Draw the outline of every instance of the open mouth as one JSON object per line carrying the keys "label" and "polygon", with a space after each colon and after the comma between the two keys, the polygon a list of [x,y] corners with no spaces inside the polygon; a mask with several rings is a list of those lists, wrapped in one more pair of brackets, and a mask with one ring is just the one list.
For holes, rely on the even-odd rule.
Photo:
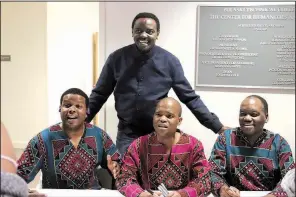
{"label": "open mouth", "polygon": [[167,129],[168,127],[168,126],[161,124],[157,126],[159,127],[157,128],[163,129]]}
{"label": "open mouth", "polygon": [[67,120],[70,121],[77,120],[79,118],[77,117],[67,117]]}
{"label": "open mouth", "polygon": [[148,45],[148,41],[146,40],[140,40],[137,42],[141,45],[143,45],[147,46]]}

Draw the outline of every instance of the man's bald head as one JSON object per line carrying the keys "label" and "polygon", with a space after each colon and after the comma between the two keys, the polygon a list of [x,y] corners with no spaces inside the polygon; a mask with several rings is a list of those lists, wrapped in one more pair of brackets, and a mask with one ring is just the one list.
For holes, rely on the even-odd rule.
{"label": "man's bald head", "polygon": [[161,99],[158,103],[156,107],[157,108],[162,105],[169,105],[176,109],[178,112],[179,117],[183,116],[182,115],[182,108],[179,102],[175,99],[171,97],[168,97]]}
{"label": "man's bald head", "polygon": [[169,97],[168,97],[159,101],[156,108],[153,118],[153,125],[158,137],[161,138],[167,138],[174,137],[177,130],[178,130],[177,127],[181,124],[182,120],[181,116],[182,112],[181,106],[179,102],[173,98]]}

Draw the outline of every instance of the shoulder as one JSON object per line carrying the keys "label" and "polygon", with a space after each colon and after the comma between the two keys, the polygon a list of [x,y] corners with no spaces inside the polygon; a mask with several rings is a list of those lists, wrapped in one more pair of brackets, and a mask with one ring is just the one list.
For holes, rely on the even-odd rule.
{"label": "shoulder", "polygon": [[156,52],[157,56],[161,56],[166,58],[170,61],[175,62],[180,60],[173,54],[167,50],[161,47],[156,45],[154,51],[155,49],[155,54]]}
{"label": "shoulder", "polygon": [[42,130],[33,137],[30,142],[33,143],[38,143],[45,144],[50,142],[54,137],[55,136],[60,135],[60,133],[64,131],[62,129],[59,122],[55,124],[50,126]]}
{"label": "shoulder", "polygon": [[60,123],[56,123],[56,124],[50,126],[44,129],[38,133],[35,137],[36,139],[37,137],[39,141],[41,139],[45,141],[48,139],[50,138],[48,137],[55,135],[59,132],[62,132],[62,127],[61,129]]}
{"label": "shoulder", "polygon": [[133,143],[135,146],[139,146],[143,144],[144,143],[148,142],[149,138],[151,138],[152,135],[153,137],[153,133],[149,134],[142,136],[139,137],[134,140]]}
{"label": "shoulder", "polygon": [[201,141],[195,137],[189,134],[185,133],[182,130],[181,133],[180,143],[184,144],[188,144],[188,146],[190,146],[192,150],[197,149],[203,148],[203,145]]}
{"label": "shoulder", "polygon": [[104,135],[108,135],[107,132],[104,131],[104,130],[97,126],[90,123],[85,123],[86,131],[88,135],[101,135],[99,136]]}
{"label": "shoulder", "polygon": [[266,129],[264,129],[264,131],[266,134],[266,138],[268,139],[272,139],[276,142],[282,141],[286,141],[284,137],[277,133]]}
{"label": "shoulder", "polygon": [[139,137],[134,140],[133,141],[129,147],[130,148],[136,150],[140,150],[138,149],[146,143],[148,143],[148,142],[152,135],[153,137],[154,133],[150,133],[152,134],[149,134],[142,136]]}
{"label": "shoulder", "polygon": [[288,142],[283,136],[278,133],[272,132],[274,131],[267,130],[265,129],[266,134],[267,132],[267,137],[265,138],[270,139],[274,140],[273,141],[273,144],[277,147],[283,150],[287,150],[288,151],[290,150],[290,146]]}
{"label": "shoulder", "polygon": [[226,130],[220,134],[219,133],[218,138],[225,138],[227,139],[231,137],[232,136],[237,136],[239,129],[239,127],[234,127],[236,128],[231,128]]}

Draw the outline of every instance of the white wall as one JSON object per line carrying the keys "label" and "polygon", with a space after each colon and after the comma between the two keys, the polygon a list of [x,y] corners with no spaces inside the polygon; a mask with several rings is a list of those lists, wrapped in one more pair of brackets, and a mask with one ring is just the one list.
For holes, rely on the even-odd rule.
{"label": "white wall", "polygon": [[[160,18],[160,36],[157,42],[158,45],[168,50],[178,57],[182,63],[185,75],[194,88],[195,70],[195,54],[196,32],[196,8],[198,4],[205,4],[201,2],[143,2],[139,3],[135,2],[124,3],[114,2],[100,3],[100,5],[105,7],[104,12],[100,12],[100,17],[105,19],[105,29],[100,29],[100,37],[104,36],[105,40],[105,46],[100,46],[105,49],[105,55],[104,60],[113,51],[125,45],[133,43],[131,32],[131,24],[134,17],[137,13],[145,11],[154,13]],[[238,126],[238,114],[241,101],[247,96],[251,94],[259,94],[268,100],[270,111],[270,121],[266,124],[266,128],[279,133],[286,138],[290,145],[294,155],[295,145],[295,96],[294,91],[289,94],[278,91],[272,91],[249,89],[238,89],[235,91],[232,89],[199,89],[195,88],[197,94],[199,94],[204,102],[210,110],[217,114],[224,125],[231,126]],[[191,112],[183,104],[183,116],[184,120],[180,128],[203,141],[207,157],[209,155],[215,140],[217,136],[211,131],[202,126],[195,118]],[[105,129],[115,140],[117,131],[117,125],[118,121],[114,107],[114,98],[112,94],[108,100],[106,106]],[[228,3],[206,3],[206,4],[225,5],[234,5],[233,1]],[[252,3],[235,3],[239,5],[254,5],[263,4],[256,2]],[[172,91],[170,95],[175,96]],[[274,2],[268,4],[278,4]]]}
{"label": "white wall", "polygon": [[[92,34],[99,31],[99,62],[100,70],[108,55],[117,48],[132,43],[131,30],[131,23],[134,17],[138,12],[147,11],[155,13],[160,19],[161,27],[160,37],[157,44],[175,54],[182,62],[185,74],[192,86],[194,87],[196,14],[196,6],[203,3],[191,2],[170,2],[160,3],[144,2],[140,3],[132,2],[115,3],[109,2],[83,2],[13,3],[4,2],[1,7],[1,54],[12,54],[12,62],[1,62],[1,119],[6,125],[10,133],[15,146],[23,148],[31,137],[44,128],[60,120],[58,111],[59,101],[62,92],[71,87],[77,87],[82,89],[89,95],[92,88]],[[291,145],[293,151],[295,147],[295,95],[277,92],[263,93],[267,90],[240,90],[236,92],[230,89],[196,89],[196,93],[200,95],[210,110],[216,113],[225,125],[234,126],[238,125],[237,117],[240,103],[245,96],[255,93],[262,95],[268,100],[270,107],[270,120],[266,127],[283,135]],[[208,155],[217,136],[201,125],[183,104],[184,116],[184,121],[181,128],[200,139],[204,143],[206,154]],[[108,100],[106,106],[100,111],[99,125],[107,131],[115,141],[117,131],[117,125],[118,121],[114,107],[114,99],[112,95]],[[233,3],[218,3],[224,5],[233,5]],[[254,2],[247,5],[259,4]],[[173,91],[169,94],[174,96]]]}
{"label": "white wall", "polygon": [[86,92],[89,96],[92,88],[92,71],[93,67],[92,44],[92,34],[99,31],[99,2],[47,2],[47,38],[48,72],[48,94],[50,98],[48,101],[49,116],[48,123],[50,125],[60,121],[58,109],[60,102],[60,98],[63,92],[72,87],[80,88]]}
{"label": "white wall", "polygon": [[50,98],[48,101],[48,108],[49,112],[48,125],[54,124],[60,121],[58,109],[60,102],[60,97],[65,90],[74,87],[79,88],[86,92],[89,96],[92,88],[92,71],[93,67],[92,44],[92,36],[94,32],[99,32],[99,2],[47,2],[47,47],[48,66],[47,70],[48,74],[48,94]]}
{"label": "white wall", "polygon": [[50,98],[48,101],[49,116],[48,123],[50,125],[60,121],[58,109],[60,102],[60,98],[64,91],[73,87],[79,88],[86,92],[89,96],[92,88],[92,71],[93,67],[92,44],[92,34],[99,31],[99,2],[47,2],[47,37],[48,75],[48,94]]}
{"label": "white wall", "polygon": [[46,3],[42,2],[36,3],[32,3],[24,2],[20,3],[12,2],[1,2],[1,55],[11,55],[11,62],[1,62],[1,120],[7,128],[13,142],[14,147],[18,148],[22,148],[28,143],[29,139],[42,129],[47,126],[48,113],[47,112],[47,88],[46,35]]}
{"label": "white wall", "polygon": [[58,109],[61,95],[64,91],[72,87],[77,87],[82,89],[89,95],[92,88],[93,62],[92,36],[94,32],[99,32],[99,2],[36,2],[32,3],[22,2],[16,2],[12,3],[4,2],[1,7],[1,54],[8,54],[12,55],[12,62],[1,62],[1,119],[9,130],[13,143],[15,148],[24,148],[30,139],[39,132],[50,125],[60,121]]}

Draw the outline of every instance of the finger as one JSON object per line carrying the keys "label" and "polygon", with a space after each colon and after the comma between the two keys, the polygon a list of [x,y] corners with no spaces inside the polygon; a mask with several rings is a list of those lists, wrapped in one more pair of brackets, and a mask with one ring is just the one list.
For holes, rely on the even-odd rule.
{"label": "finger", "polygon": [[240,194],[240,191],[236,188],[232,186],[230,186],[230,189],[235,192],[235,193]]}
{"label": "finger", "polygon": [[107,159],[108,165],[111,165],[112,163],[111,156],[109,155],[107,155]]}
{"label": "finger", "polygon": [[148,197],[153,197],[153,195],[148,192],[145,191],[145,197],[147,196]]}
{"label": "finger", "polygon": [[159,191],[155,191],[154,194],[154,196],[158,197],[162,195],[163,194]]}
{"label": "finger", "polygon": [[169,192],[167,196],[168,197],[173,197],[174,196],[174,192]]}
{"label": "finger", "polygon": [[220,196],[223,197],[232,197],[223,189]]}
{"label": "finger", "polygon": [[115,162],[113,162],[112,166],[113,164],[113,168],[117,168],[117,163]]}
{"label": "finger", "polygon": [[114,178],[118,178],[117,177],[118,174],[116,170],[113,170],[112,175],[113,173]]}
{"label": "finger", "polygon": [[229,190],[226,190],[226,193],[231,197],[237,197],[237,194],[233,191],[231,189],[227,189]]}

